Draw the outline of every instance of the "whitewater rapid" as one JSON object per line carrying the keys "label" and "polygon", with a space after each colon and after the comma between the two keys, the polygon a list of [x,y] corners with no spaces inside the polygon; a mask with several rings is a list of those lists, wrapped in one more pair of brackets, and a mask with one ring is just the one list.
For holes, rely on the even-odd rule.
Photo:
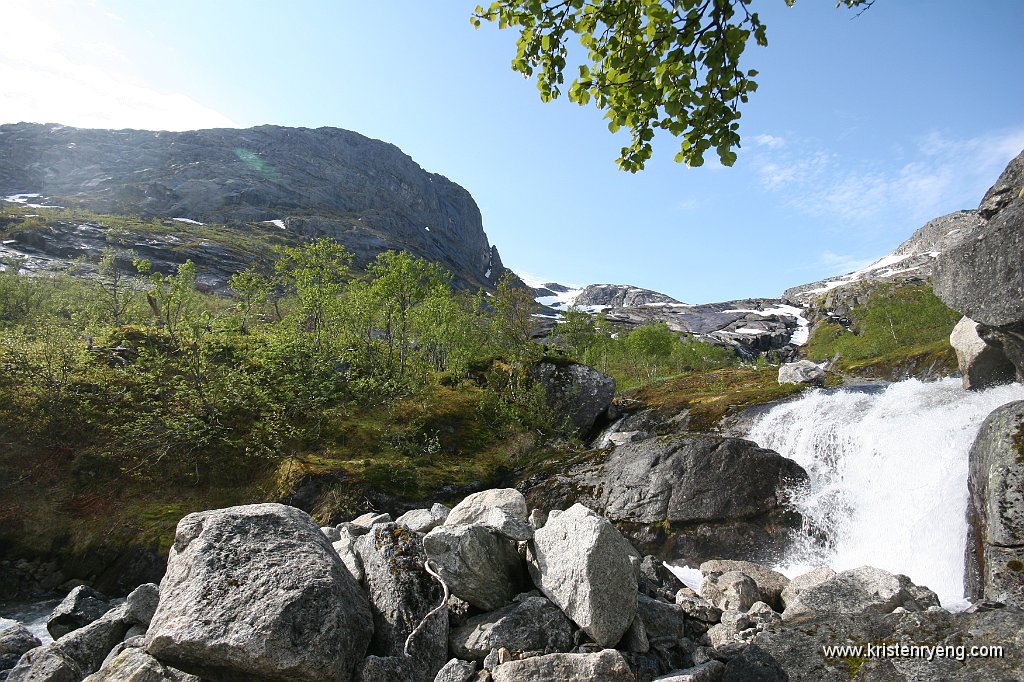
{"label": "whitewater rapid", "polygon": [[747,437],[800,463],[810,476],[808,486],[794,492],[793,504],[803,516],[804,529],[778,569],[792,577],[822,564],[840,570],[870,565],[909,576],[916,584],[931,587],[946,608],[964,607],[964,553],[966,538],[968,452],[986,416],[1001,405],[1024,398],[1024,385],[1012,384],[977,392],[964,391],[958,378],[926,383],[913,379],[880,387],[837,390],[814,390],[797,400],[773,407],[755,423]]}

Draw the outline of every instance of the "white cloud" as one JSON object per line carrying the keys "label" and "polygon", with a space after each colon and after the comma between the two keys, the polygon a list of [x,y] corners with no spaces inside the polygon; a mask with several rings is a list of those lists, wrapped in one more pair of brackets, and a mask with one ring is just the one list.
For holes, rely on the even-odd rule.
{"label": "white cloud", "polygon": [[67,29],[68,15],[76,11],[93,12],[108,21],[117,20],[95,3],[84,7],[40,0],[8,0],[3,10],[6,31],[0,45],[0,122],[51,122],[82,127],[181,130],[216,127],[238,127],[228,117],[196,101],[184,93],[162,92],[146,84],[134,81],[114,66],[129,60],[116,45],[100,40],[81,40],[78,33]]}
{"label": "white cloud", "polygon": [[775,136],[768,134],[759,134],[751,138],[751,140],[755,146],[766,147],[772,149],[777,149],[785,146],[786,140],[779,136]]}
{"label": "white cloud", "polygon": [[827,150],[816,141],[802,141],[781,147],[760,149],[752,155],[752,165],[763,188],[780,195],[787,204],[809,215],[836,220],[841,227],[851,223],[866,224],[883,221],[890,226],[895,225],[912,229],[937,216],[956,210],[976,206],[1010,159],[1024,149],[1024,127],[961,139],[936,131],[928,132],[890,158],[866,160],[846,157]]}

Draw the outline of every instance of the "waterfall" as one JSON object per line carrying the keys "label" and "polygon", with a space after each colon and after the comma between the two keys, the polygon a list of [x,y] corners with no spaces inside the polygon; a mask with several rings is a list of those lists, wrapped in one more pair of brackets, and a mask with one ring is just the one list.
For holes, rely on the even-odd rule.
{"label": "waterfall", "polygon": [[773,407],[755,423],[747,437],[800,463],[809,474],[809,484],[794,492],[794,505],[803,516],[803,529],[779,570],[792,577],[824,563],[839,571],[868,564],[910,577],[916,584],[931,587],[948,609],[965,606],[963,570],[966,532],[968,453],[985,417],[998,406],[1024,398],[1024,385],[1013,384],[976,392],[963,391],[959,378],[927,383],[912,379],[882,387],[811,391],[799,399]]}

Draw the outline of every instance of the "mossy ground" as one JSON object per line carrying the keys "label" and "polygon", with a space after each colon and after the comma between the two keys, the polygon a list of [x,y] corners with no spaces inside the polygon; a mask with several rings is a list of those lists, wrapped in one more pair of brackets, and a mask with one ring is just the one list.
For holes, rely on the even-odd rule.
{"label": "mossy ground", "polygon": [[778,367],[769,366],[761,368],[740,367],[693,373],[662,380],[623,394],[623,399],[655,410],[667,418],[688,409],[690,418],[688,429],[692,431],[712,431],[722,418],[745,408],[790,397],[806,390],[806,386],[778,383]]}

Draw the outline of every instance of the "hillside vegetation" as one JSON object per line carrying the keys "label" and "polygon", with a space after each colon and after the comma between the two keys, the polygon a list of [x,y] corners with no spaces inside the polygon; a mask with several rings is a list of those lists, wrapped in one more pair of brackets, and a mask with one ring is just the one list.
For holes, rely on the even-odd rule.
{"label": "hillside vegetation", "polygon": [[857,376],[898,379],[908,376],[936,376],[947,375],[957,370],[955,354],[949,343],[949,335],[962,315],[946,307],[925,283],[883,283],[871,288],[864,302],[853,307],[848,314],[851,324],[847,327],[835,321],[823,321],[816,325],[805,349],[808,358],[819,362],[838,358],[833,370]]}
{"label": "hillside vegetation", "polygon": [[[286,500],[307,507],[324,522],[364,508],[380,494],[418,500],[448,488],[496,481],[542,452],[579,446],[546,405],[544,389],[530,381],[529,370],[547,354],[558,361],[585,360],[614,375],[622,385],[638,385],[683,371],[736,363],[729,351],[679,337],[660,324],[618,333],[601,322],[571,313],[557,338],[545,347],[531,340],[533,300],[506,277],[492,294],[457,291],[442,268],[404,253],[384,252],[363,271],[352,269],[352,255],[331,239],[298,246],[261,242],[262,236],[239,234],[232,241],[243,252],[272,254],[272,264],[239,271],[230,279],[231,297],[201,292],[198,266],[190,260],[163,274],[125,245],[110,245],[99,260],[79,269],[88,276],[24,273],[20,260],[7,258],[0,273],[0,480],[0,549],[15,555],[87,556],[97,548],[139,544],[166,549],[178,518],[194,510],[262,500]],[[89,215],[89,222],[128,236],[157,230],[181,244],[219,234],[229,228],[149,222],[135,218]],[[45,230],[53,216],[37,221],[15,209],[4,229]]]}

